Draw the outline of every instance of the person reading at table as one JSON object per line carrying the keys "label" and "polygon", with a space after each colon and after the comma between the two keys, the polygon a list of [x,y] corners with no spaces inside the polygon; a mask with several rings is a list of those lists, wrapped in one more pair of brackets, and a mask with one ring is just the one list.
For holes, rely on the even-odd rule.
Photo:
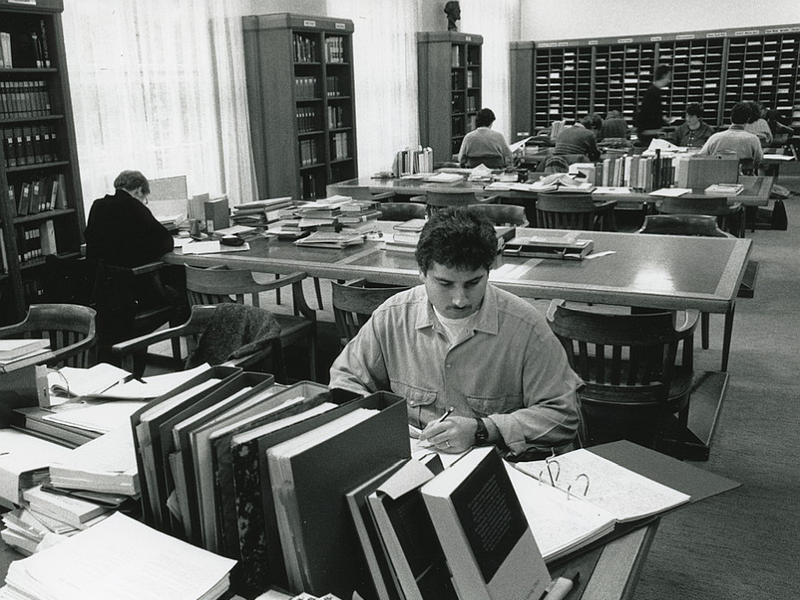
{"label": "person reading at table", "polygon": [[596,132],[600,130],[603,120],[597,115],[592,113],[587,115],[570,127],[565,128],[558,136],[553,153],[555,155],[577,157],[573,162],[598,161],[600,157],[600,153],[597,144]]}
{"label": "person reading at table", "polygon": [[702,147],[709,137],[714,134],[714,129],[702,121],[702,106],[697,103],[692,103],[687,106],[685,116],[685,122],[676,128],[671,137],[674,144],[681,147]]}
{"label": "person reading at table", "polygon": [[745,131],[745,126],[752,113],[748,104],[739,102],[733,106],[730,117],[731,125],[727,130],[715,133],[709,138],[700,150],[700,154],[712,155],[722,152],[735,152],[740,160],[752,160],[755,168],[763,159],[763,153],[760,140],[755,134]]}
{"label": "person reading at table", "polygon": [[329,387],[364,394],[386,389],[406,398],[409,424],[422,430],[419,437],[444,452],[460,452],[477,445],[495,444],[510,457],[533,456],[564,451],[572,446],[579,423],[576,390],[583,384],[570,367],[563,348],[550,330],[544,317],[531,304],[489,283],[489,272],[496,257],[497,243],[494,227],[487,219],[462,207],[436,212],[422,229],[415,256],[420,270],[421,285],[395,295],[380,306],[332,364]]}
{"label": "person reading at table", "polygon": [[461,145],[458,157],[459,166],[471,168],[482,164],[490,168],[499,168],[513,165],[513,157],[512,152],[503,135],[491,129],[496,118],[492,110],[488,108],[483,108],[478,111],[476,118],[476,129],[466,134]]}

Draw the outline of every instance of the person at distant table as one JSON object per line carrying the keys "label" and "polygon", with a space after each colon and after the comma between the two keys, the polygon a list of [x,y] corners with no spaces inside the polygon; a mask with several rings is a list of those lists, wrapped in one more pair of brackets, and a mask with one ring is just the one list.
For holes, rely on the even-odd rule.
{"label": "person at distant table", "polygon": [[740,160],[752,160],[755,168],[763,159],[763,151],[759,139],[755,134],[745,131],[745,126],[752,113],[751,108],[745,103],[737,103],[732,108],[730,117],[731,125],[727,130],[715,133],[709,138],[700,150],[700,154],[710,155],[722,152],[735,152]]}
{"label": "person at distant table", "polygon": [[713,128],[702,121],[702,116],[703,110],[701,105],[697,103],[692,103],[687,106],[685,116],[685,122],[681,125],[677,127],[672,136],[672,140],[675,145],[682,147],[702,147],[708,139],[715,133]]}
{"label": "person at distant table", "polygon": [[599,142],[608,139],[628,139],[630,135],[627,123],[622,113],[616,109],[608,112],[606,119],[603,120],[597,137]]}
{"label": "person at distant table", "polygon": [[561,156],[568,155],[578,155],[585,156],[590,161],[594,162],[599,160],[600,154],[597,144],[597,138],[596,133],[602,125],[602,119],[594,113],[590,113],[572,126],[562,130],[557,139],[553,154]]}
{"label": "person at distant table", "polygon": [[639,146],[647,147],[652,139],[660,135],[663,127],[667,124],[665,120],[662,97],[662,91],[671,81],[672,68],[668,65],[658,65],[655,71],[654,80],[652,84],[644,93],[636,118],[636,126]]}
{"label": "person at distant table", "polygon": [[767,113],[762,103],[754,101],[745,103],[750,107],[751,113],[750,117],[744,127],[745,131],[755,134],[759,139],[762,147],[768,147],[772,144],[773,136],[771,129],[767,121],[764,117]]}
{"label": "person at distant table", "polygon": [[173,249],[174,244],[172,235],[153,215],[146,205],[147,197],[150,192],[149,182],[141,172],[133,170],[125,170],[118,175],[114,182],[115,193],[96,200],[91,207],[85,232],[87,258],[104,260],[111,265],[127,267],[136,267],[158,259],[163,255]]}
{"label": "person at distant table", "polygon": [[483,164],[490,168],[500,168],[513,165],[513,157],[511,149],[502,134],[491,129],[496,117],[492,110],[488,108],[483,108],[478,111],[476,118],[476,129],[466,134],[462,142],[458,156],[459,166],[471,168]]}
{"label": "person at distant table", "polygon": [[330,387],[364,395],[386,389],[406,398],[409,424],[422,430],[419,437],[444,452],[460,452],[477,445],[494,444],[513,457],[528,456],[564,451],[572,446],[579,422],[576,391],[583,383],[570,367],[564,350],[543,317],[530,303],[495,287],[487,280],[497,252],[496,232],[488,219],[461,207],[442,210],[432,215],[422,230],[415,255],[422,285],[396,294],[381,305],[335,360],[330,370]]}

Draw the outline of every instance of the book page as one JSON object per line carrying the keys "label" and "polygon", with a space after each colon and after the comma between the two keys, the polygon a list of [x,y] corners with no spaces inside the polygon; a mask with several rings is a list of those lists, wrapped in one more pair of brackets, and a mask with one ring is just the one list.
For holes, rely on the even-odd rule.
{"label": "book page", "polygon": [[[630,521],[659,513],[689,501],[690,496],[656,482],[590,452],[584,449],[579,449],[554,458],[560,468],[555,486],[566,491],[568,486],[572,484],[571,493],[582,493],[586,486],[584,478],[578,476],[586,474],[590,481],[584,498],[589,501],[603,508],[610,513],[620,522]],[[534,477],[547,474],[545,461],[517,462],[517,468]]]}

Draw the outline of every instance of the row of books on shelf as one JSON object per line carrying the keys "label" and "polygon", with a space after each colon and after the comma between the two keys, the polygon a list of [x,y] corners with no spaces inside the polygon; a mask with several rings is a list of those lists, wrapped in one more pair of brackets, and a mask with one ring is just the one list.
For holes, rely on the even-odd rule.
{"label": "row of books on shelf", "polygon": [[325,47],[325,59],[327,63],[342,63],[346,62],[346,49],[345,38],[340,36],[327,36],[324,41]]}
{"label": "row of books on shelf", "polygon": [[306,36],[294,33],[292,43],[293,47],[294,61],[300,63],[319,62],[317,40],[317,36]]}
{"label": "row of books on shelf", "polygon": [[397,152],[394,159],[392,170],[395,177],[420,173],[429,173],[433,172],[434,161],[432,148],[428,147],[417,146],[407,148]]}
{"label": "row of books on shelf", "polygon": [[648,192],[665,187],[671,187],[675,181],[676,168],[673,164],[673,157],[646,157],[635,155],[606,158],[596,163],[579,163],[571,166],[572,170],[585,175],[585,181],[596,186],[611,187],[628,187]]}
{"label": "row of books on shelf", "polygon": [[313,131],[321,129],[319,122],[318,115],[316,107],[310,106],[298,106],[296,109],[296,115],[298,131],[301,133]]}
{"label": "row of books on shelf", "polygon": [[4,161],[6,168],[58,161],[58,140],[57,127],[52,125],[8,127],[2,129]]}
{"label": "row of books on shelf", "polygon": [[302,166],[312,166],[320,163],[324,160],[324,156],[319,151],[319,144],[317,140],[311,139],[301,139],[299,142],[300,164]]}
{"label": "row of books on shelf", "polygon": [[345,116],[347,112],[344,106],[328,105],[327,110],[328,126],[332,129],[342,128],[347,127]]}
{"label": "row of books on shelf", "polygon": [[332,153],[331,160],[340,160],[349,158],[350,154],[349,145],[349,141],[350,137],[349,132],[337,132],[332,134],[332,145],[331,149]]}
{"label": "row of books on shelf", "polygon": [[48,176],[21,182],[17,184],[8,184],[8,197],[12,213],[16,216],[25,216],[47,211],[63,209],[67,207],[64,175],[60,174],[53,176]]}
{"label": "row of books on shelf", "polygon": [[318,98],[317,87],[317,76],[295,76],[295,98],[299,100],[306,99]]}
{"label": "row of books on shelf", "polygon": [[22,118],[51,115],[51,104],[48,85],[45,80],[9,80],[0,82],[0,118],[5,119]]}
{"label": "row of books on shelf", "polygon": [[327,92],[327,97],[341,97],[347,95],[348,89],[345,87],[348,80],[338,75],[332,75],[330,74],[326,76]]}
{"label": "row of books on shelf", "polygon": [[51,63],[48,45],[48,39],[45,21],[40,19],[37,28],[29,31],[0,31],[0,68],[51,68]]}
{"label": "row of books on shelf", "polygon": [[17,250],[19,263],[23,264],[58,252],[54,224],[53,220],[48,220],[38,224],[24,225],[17,227]]}

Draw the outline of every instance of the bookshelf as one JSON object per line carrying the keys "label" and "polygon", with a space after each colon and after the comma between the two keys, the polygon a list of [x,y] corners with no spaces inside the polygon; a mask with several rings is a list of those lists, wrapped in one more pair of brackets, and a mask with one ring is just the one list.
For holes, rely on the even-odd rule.
{"label": "bookshelf", "polygon": [[245,61],[252,144],[259,198],[290,195],[295,199],[325,198],[327,184],[357,177],[356,129],[352,51],[353,21],[282,13],[243,17]]}
{"label": "bookshelf", "polygon": [[0,0],[0,132],[3,142],[0,151],[0,232],[2,236],[0,272],[0,324],[22,320],[29,304],[36,302],[42,293],[42,267],[46,255],[78,256],[83,239],[84,217],[61,18],[63,0],[39,0],[35,3],[24,4]]}
{"label": "bookshelf", "polygon": [[700,103],[704,108],[705,120],[714,126],[724,124],[734,103],[744,100],[759,100],[770,108],[777,108],[796,130],[800,130],[800,87],[797,83],[800,72],[800,24],[730,29],[622,37],[511,43],[511,65],[514,82],[512,97],[512,123],[517,137],[523,137],[549,125],[557,118],[576,119],[594,110],[603,117],[611,110],[621,110],[631,126],[642,95],[651,82],[656,64],[666,63],[673,66],[672,83],[665,90],[665,103],[671,116],[682,116],[688,103]]}
{"label": "bookshelf", "polygon": [[482,107],[482,36],[457,32],[417,32],[419,92],[419,104],[420,139],[421,145],[432,147],[434,163],[448,162],[459,151],[464,135],[474,129],[477,113]]}

